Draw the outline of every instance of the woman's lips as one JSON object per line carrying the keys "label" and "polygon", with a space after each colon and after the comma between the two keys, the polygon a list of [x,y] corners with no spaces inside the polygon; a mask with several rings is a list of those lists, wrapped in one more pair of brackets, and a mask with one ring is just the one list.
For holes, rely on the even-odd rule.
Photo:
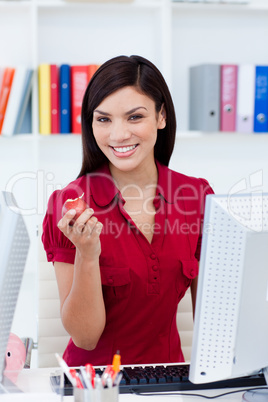
{"label": "woman's lips", "polygon": [[114,155],[121,158],[128,157],[135,153],[136,149],[138,145],[139,144],[135,144],[135,145],[126,146],[118,147],[111,147],[113,151]]}

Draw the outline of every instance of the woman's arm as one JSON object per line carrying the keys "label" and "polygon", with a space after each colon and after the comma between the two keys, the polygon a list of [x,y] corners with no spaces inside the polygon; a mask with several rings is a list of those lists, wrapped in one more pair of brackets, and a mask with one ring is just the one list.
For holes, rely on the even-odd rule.
{"label": "woman's arm", "polygon": [[64,327],[71,336],[76,346],[89,350],[91,350],[95,348],[105,326],[105,309],[102,292],[99,262],[99,257],[101,249],[99,236],[103,225],[94,217],[92,209],[87,209],[77,220],[72,228],[68,224],[74,215],[69,211],[61,220],[58,225],[59,229],[71,240],[76,247],[76,255],[74,265],[60,262],[54,263],[59,292],[60,300],[61,316]]}

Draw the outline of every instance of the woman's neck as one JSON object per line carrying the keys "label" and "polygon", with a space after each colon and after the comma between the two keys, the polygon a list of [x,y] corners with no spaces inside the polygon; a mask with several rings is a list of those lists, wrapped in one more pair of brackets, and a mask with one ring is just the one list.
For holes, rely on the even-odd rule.
{"label": "woman's neck", "polygon": [[127,193],[129,195],[132,193],[137,193],[138,190],[143,191],[149,188],[156,188],[158,180],[158,173],[157,168],[155,162],[145,167],[144,167],[130,171],[122,171],[118,169],[112,165],[110,165],[110,171],[116,186],[121,191],[122,195]]}

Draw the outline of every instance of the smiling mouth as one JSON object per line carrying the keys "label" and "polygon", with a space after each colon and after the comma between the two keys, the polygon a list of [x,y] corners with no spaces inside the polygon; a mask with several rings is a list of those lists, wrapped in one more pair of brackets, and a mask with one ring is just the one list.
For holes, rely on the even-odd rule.
{"label": "smiling mouth", "polygon": [[121,147],[112,147],[115,151],[121,153],[125,153],[135,149],[137,147],[137,143],[136,145]]}

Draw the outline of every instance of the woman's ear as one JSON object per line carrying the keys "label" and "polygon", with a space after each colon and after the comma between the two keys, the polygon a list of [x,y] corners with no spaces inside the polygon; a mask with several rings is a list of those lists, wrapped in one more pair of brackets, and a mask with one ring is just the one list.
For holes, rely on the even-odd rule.
{"label": "woman's ear", "polygon": [[158,115],[158,129],[162,129],[166,127],[166,112],[164,104],[162,104],[161,108]]}

